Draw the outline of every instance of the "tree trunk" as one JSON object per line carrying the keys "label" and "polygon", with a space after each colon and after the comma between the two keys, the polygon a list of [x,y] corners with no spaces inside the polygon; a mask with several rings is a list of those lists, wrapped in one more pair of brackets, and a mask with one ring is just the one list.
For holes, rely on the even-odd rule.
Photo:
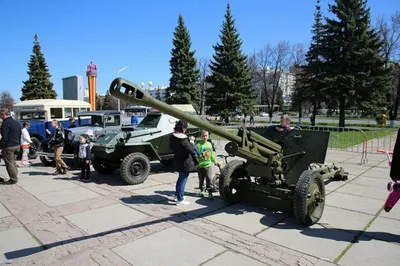
{"label": "tree trunk", "polygon": [[303,103],[299,102],[298,107],[299,109],[298,110],[299,114],[298,119],[298,124],[301,125],[302,123],[302,104]]}
{"label": "tree trunk", "polygon": [[345,127],[345,95],[343,94],[340,95],[339,104],[339,127]]}
{"label": "tree trunk", "polygon": [[313,105],[313,109],[311,118],[311,122],[312,126],[315,126],[317,111],[317,104],[318,106],[317,100],[314,100]]}

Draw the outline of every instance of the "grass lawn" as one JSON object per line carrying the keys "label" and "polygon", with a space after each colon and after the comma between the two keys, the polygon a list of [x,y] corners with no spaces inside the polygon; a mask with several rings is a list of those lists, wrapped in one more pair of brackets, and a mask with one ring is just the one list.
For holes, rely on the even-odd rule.
{"label": "grass lawn", "polygon": [[[366,136],[367,136],[369,140],[377,138],[383,138],[390,135],[396,134],[398,130],[383,129],[381,130],[364,130],[363,132],[359,131],[342,131],[344,132],[332,131],[330,133],[330,140],[329,138],[328,148],[333,149],[344,149],[361,144],[362,144]],[[211,140],[222,140],[222,138],[211,133]],[[238,130],[232,129],[226,130],[232,133],[236,134]]]}

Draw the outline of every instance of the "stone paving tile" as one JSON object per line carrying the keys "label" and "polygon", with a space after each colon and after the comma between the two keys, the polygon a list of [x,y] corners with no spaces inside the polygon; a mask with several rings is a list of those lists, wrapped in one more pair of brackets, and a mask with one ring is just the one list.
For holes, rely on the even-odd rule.
{"label": "stone paving tile", "polygon": [[0,232],[16,228],[22,227],[22,224],[13,216],[7,216],[9,217],[0,218]]}
{"label": "stone paving tile", "polygon": [[[178,178],[178,174],[176,173],[167,173],[169,174],[163,173],[159,173],[161,174],[153,174],[150,179],[156,181],[160,183],[167,184],[174,182],[176,182]],[[191,175],[190,173],[189,178],[191,178],[192,174]]]}
{"label": "stone paving tile", "polygon": [[399,202],[392,208],[393,209],[389,212],[382,211],[380,215],[382,217],[390,218],[393,219],[400,220],[400,202]]}
{"label": "stone paving tile", "polygon": [[231,228],[237,230],[253,235],[258,233],[267,228],[273,224],[284,218],[286,215],[270,213],[266,211],[250,206],[242,204],[236,204],[224,208],[212,213],[208,214],[205,218]]}
{"label": "stone paving tile", "polygon": [[198,265],[210,259],[221,252],[225,251],[225,248],[212,242],[199,237],[176,227],[172,227],[165,230],[140,239],[113,249],[114,252],[133,265],[183,265]]}
{"label": "stone paving tile", "polygon": [[390,266],[399,265],[399,258],[400,246],[393,244],[365,237],[361,237],[356,244],[353,245],[349,250],[339,261],[339,265],[346,266],[381,266],[385,265]]}
{"label": "stone paving tile", "polygon": [[369,198],[381,200],[382,204],[383,206],[383,204],[386,199],[388,195],[388,191],[387,191],[386,187],[375,187],[356,185],[358,184],[355,184],[349,183],[335,191],[341,193],[355,195],[360,196],[365,198]]}
{"label": "stone paving tile", "polygon": [[174,206],[174,204],[176,204],[171,202],[174,208],[174,212],[178,212],[182,213],[182,212],[191,216],[201,216],[215,211],[224,207],[228,205],[225,201],[219,198],[215,197],[213,201],[207,198],[201,198],[197,196],[192,196],[186,195],[184,199],[190,202],[190,204],[189,205],[183,206]]}
{"label": "stone paving tile", "polygon": [[160,185],[163,183],[153,180],[153,178],[149,176],[149,177],[144,183],[136,185],[128,185],[116,186],[116,187],[126,191],[130,191],[134,190],[141,189],[158,185]]}
{"label": "stone paving tile", "polygon": [[168,199],[165,195],[164,191],[175,191],[175,187],[172,186],[167,184],[161,184],[163,185],[159,185],[140,189],[134,190],[132,191],[132,195],[136,195],[142,198],[147,201],[151,201],[158,202],[169,200]]}
{"label": "stone paving tile", "polygon": [[7,217],[12,215],[4,206],[4,205],[0,203],[0,218],[2,218]]}
{"label": "stone paving tile", "polygon": [[326,205],[345,209],[374,215],[380,210],[384,203],[382,200],[373,199],[360,197],[361,196],[356,196],[348,194],[345,194],[337,192],[333,192],[326,196]]}
{"label": "stone paving tile", "polygon": [[325,228],[319,225],[314,225],[310,227],[303,227],[294,220],[292,219],[288,219],[281,223],[259,234],[257,237],[307,254],[321,258],[327,258],[332,262],[353,239],[356,234],[356,231],[351,233],[333,228]]}
{"label": "stone paving tile", "polygon": [[362,176],[370,177],[375,178],[379,178],[384,179],[389,181],[389,177],[390,169],[388,166],[387,169],[380,169],[374,168],[369,170],[362,174]]}
{"label": "stone paving tile", "polygon": [[327,180],[325,182],[325,187],[326,191],[333,191],[339,188],[344,186],[350,182],[352,180],[356,178],[357,177],[353,175],[349,175],[348,178],[348,180],[337,180],[333,179]]}
{"label": "stone paving tile", "polygon": [[[367,238],[368,237],[388,242],[398,244],[400,244],[400,221],[395,220],[381,217],[377,217],[364,234]],[[399,252],[400,250],[400,245],[399,247]]]}
{"label": "stone paving tile", "polygon": [[372,215],[365,214],[333,207],[329,206],[325,206],[323,214],[318,224],[324,227],[329,228],[333,228],[340,229],[348,231],[352,233],[360,231],[372,220],[374,216]]}
{"label": "stone paving tile", "polygon": [[350,184],[354,184],[356,185],[372,187],[378,189],[382,189],[382,188],[386,190],[387,183],[389,182],[389,179],[387,180],[361,175],[355,179],[350,181]]}
{"label": "stone paving tile", "polygon": [[107,231],[131,224],[146,218],[148,216],[144,214],[126,206],[119,204],[115,204],[104,207],[70,215],[64,217],[77,226],[85,232],[90,235],[99,233]]}
{"label": "stone paving tile", "polygon": [[71,188],[71,189],[52,192],[38,195],[35,196],[44,203],[49,206],[57,206],[61,205],[80,201],[92,198],[100,197],[100,195],[85,188],[81,187],[76,187],[78,188]]}
{"label": "stone paving tile", "polygon": [[79,186],[71,182],[60,180],[50,180],[45,183],[40,184],[28,185],[23,186],[23,189],[27,191],[29,193],[33,195],[45,194],[46,193],[58,191],[65,190],[73,188],[78,188]]}
{"label": "stone paving tile", "polygon": [[37,252],[42,250],[39,243],[34,239],[30,233],[26,231],[23,227],[19,227],[21,228],[16,228],[5,231],[0,231],[0,263],[6,262],[22,256],[26,256]]}
{"label": "stone paving tile", "polygon": [[238,253],[230,252],[232,251],[227,251],[207,262],[201,265],[204,266],[219,266],[223,265],[238,266],[249,265],[253,266],[257,266],[268,265],[263,263],[262,263],[251,258]]}

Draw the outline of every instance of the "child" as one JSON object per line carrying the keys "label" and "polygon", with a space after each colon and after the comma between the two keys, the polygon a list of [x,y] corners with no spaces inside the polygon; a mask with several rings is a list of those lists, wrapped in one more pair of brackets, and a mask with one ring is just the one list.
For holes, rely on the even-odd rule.
{"label": "child", "polygon": [[30,166],[31,164],[29,160],[29,148],[32,143],[28,129],[30,126],[29,122],[23,122],[23,126],[21,132],[21,143],[22,153],[21,166],[23,167]]}
{"label": "child", "polygon": [[200,153],[198,168],[199,182],[200,192],[200,196],[204,198],[203,185],[206,178],[206,187],[210,199],[213,199],[211,184],[212,180],[212,166],[217,164],[215,160],[213,149],[213,145],[208,141],[209,136],[209,132],[204,129],[201,133],[201,140],[196,144],[197,148]]}
{"label": "child", "polygon": [[81,134],[83,135],[80,135],[79,140],[78,157],[80,161],[81,169],[81,173],[80,180],[86,181],[90,181],[91,177],[90,176],[90,171],[91,151],[90,146],[87,142],[87,137],[85,134]]}

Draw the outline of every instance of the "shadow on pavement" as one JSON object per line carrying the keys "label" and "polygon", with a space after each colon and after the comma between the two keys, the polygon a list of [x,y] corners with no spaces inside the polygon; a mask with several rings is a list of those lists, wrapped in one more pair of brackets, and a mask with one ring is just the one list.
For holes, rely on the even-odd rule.
{"label": "shadow on pavement", "polygon": [[[367,231],[339,228],[326,227],[326,224],[317,224],[323,227],[314,228],[316,227],[303,227],[296,223],[295,219],[288,219],[282,222],[281,222],[273,227],[277,229],[298,231],[301,234],[311,237],[318,238],[322,238],[329,239],[337,241],[349,242],[348,239],[349,239],[348,234],[354,235],[354,239],[351,243],[356,243],[360,241],[369,241],[373,239],[379,240],[391,243],[400,244],[400,235],[385,232]],[[263,218],[259,221],[263,224]],[[363,238],[359,238],[362,233]]]}

